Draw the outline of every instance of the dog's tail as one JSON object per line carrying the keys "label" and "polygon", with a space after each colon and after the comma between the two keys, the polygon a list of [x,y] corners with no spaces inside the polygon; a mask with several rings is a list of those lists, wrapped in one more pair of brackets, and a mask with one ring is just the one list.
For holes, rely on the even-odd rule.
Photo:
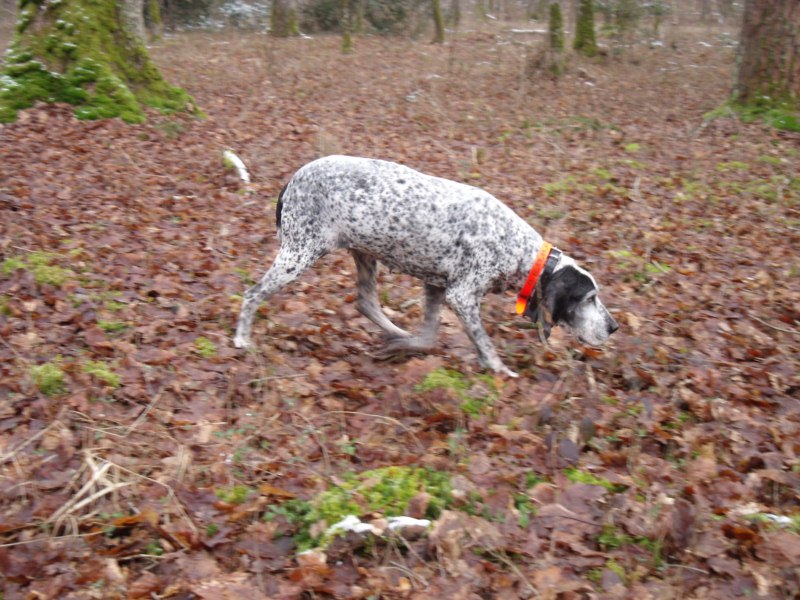
{"label": "dog's tail", "polygon": [[279,232],[281,228],[281,218],[283,206],[283,197],[285,193],[288,186],[288,182],[282,189],[279,194],[276,209],[276,225]]}

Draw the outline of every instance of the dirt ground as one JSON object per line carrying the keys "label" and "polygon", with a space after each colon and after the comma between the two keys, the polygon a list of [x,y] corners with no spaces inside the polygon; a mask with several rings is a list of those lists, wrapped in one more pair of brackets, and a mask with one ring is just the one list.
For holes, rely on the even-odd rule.
{"label": "dirt ground", "polygon": [[[728,97],[736,52],[724,30],[689,27],[667,32],[664,45],[642,43],[594,60],[572,59],[561,78],[530,70],[537,37],[497,24],[458,33],[444,46],[396,38],[358,37],[353,55],[342,56],[336,37],[276,40],[257,34],[183,34],[166,38],[151,49],[168,80],[190,91],[207,118],[153,115],[146,125],[76,121],[67,106],[35,107],[0,131],[0,581],[4,598],[791,598],[800,593],[800,264],[800,138],[726,116],[705,118]],[[347,253],[332,254],[262,308],[254,328],[257,353],[238,352],[230,344],[242,294],[277,252],[273,204],[283,183],[303,163],[331,152],[378,157],[482,187],[507,203],[552,242],[590,268],[621,327],[604,350],[585,348],[557,329],[547,346],[514,314],[514,291],[486,299],[482,312],[500,353],[521,378],[482,377],[471,343],[448,311],[434,355],[384,363],[370,355],[380,342],[376,329],[354,309],[354,267]],[[386,465],[420,465],[450,474],[458,494],[433,530],[418,540],[348,540],[323,563],[296,559],[297,521],[284,509],[358,473]],[[402,328],[418,326],[421,288],[411,277],[383,272],[381,297],[388,313]],[[249,189],[222,163],[223,150],[235,150],[254,175]],[[421,386],[442,367],[464,385]]]}

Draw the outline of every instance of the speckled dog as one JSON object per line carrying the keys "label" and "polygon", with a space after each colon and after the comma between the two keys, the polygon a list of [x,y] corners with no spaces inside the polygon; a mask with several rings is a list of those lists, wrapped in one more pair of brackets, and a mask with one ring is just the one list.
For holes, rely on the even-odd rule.
{"label": "speckled dog", "polygon": [[[424,174],[396,163],[357,157],[331,156],[308,163],[295,174],[279,196],[276,218],[282,247],[262,281],[246,291],[234,341],[237,348],[249,347],[253,316],[259,304],[298,277],[324,255],[339,247],[349,249],[357,266],[358,310],[384,331],[387,341],[380,355],[430,351],[436,340],[442,303],[446,302],[459,318],[477,350],[482,365],[496,372],[517,376],[503,364],[480,320],[480,301],[487,292],[525,286],[518,300],[518,312],[542,321],[547,335],[552,324],[567,325],[583,343],[601,345],[619,326],[598,298],[598,287],[591,275],[576,265],[574,260],[549,247],[539,234],[509,208],[484,190]],[[376,290],[377,260],[390,268],[415,276],[425,284],[425,312],[423,326],[415,336],[393,324],[381,310]]]}

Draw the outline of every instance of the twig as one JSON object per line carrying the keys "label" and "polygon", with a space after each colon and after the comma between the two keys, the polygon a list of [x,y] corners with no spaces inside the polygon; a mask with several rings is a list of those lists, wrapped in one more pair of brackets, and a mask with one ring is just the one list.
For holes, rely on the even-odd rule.
{"label": "twig", "polygon": [[130,435],[134,429],[136,429],[143,421],[151,411],[160,399],[163,388],[162,386],[154,396],[150,403],[130,425],[125,431],[124,436],[126,437]]}
{"label": "twig", "polygon": [[255,379],[248,381],[248,385],[260,383],[268,381],[289,379],[302,378],[309,376],[307,373],[299,373],[295,374],[278,376],[269,376]]}
{"label": "twig", "polygon": [[58,540],[73,538],[84,538],[99,535],[104,535],[105,531],[96,531],[80,534],[69,534],[60,536],[36,538],[25,540],[0,544],[0,548],[10,547],[31,544],[39,542],[44,542]]}
{"label": "twig", "polygon": [[765,326],[778,331],[792,335],[800,336],[800,331],[781,327],[773,325],[751,314],[750,317],[754,320]]}
{"label": "twig", "polygon": [[309,418],[297,411],[292,411],[292,414],[296,415],[306,422],[309,428],[309,432],[321,449],[326,473],[331,473],[331,466],[330,459],[327,448],[322,442],[316,432],[315,427]]}
{"label": "twig", "polygon": [[710,575],[710,572],[706,570],[691,566],[673,563],[668,563],[664,566],[671,568],[680,568],[697,572],[703,574],[707,576]]}
{"label": "twig", "polygon": [[396,425],[400,427],[413,439],[417,446],[419,451],[423,453],[425,452],[425,448],[414,433],[400,421],[394,418],[386,416],[356,411],[351,411],[339,410],[337,411],[330,411],[326,414],[341,414],[359,416],[369,417],[388,422]]}
{"label": "twig", "polygon": [[19,445],[0,457],[0,463],[3,463],[12,458],[22,449],[35,441],[44,435],[60,421],[55,420],[46,427],[21,443]]}

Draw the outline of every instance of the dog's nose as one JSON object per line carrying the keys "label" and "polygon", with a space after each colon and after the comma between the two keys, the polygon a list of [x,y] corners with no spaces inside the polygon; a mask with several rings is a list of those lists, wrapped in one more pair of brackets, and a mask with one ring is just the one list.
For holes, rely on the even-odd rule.
{"label": "dog's nose", "polygon": [[615,332],[619,329],[619,325],[616,320],[611,317],[609,325],[609,335],[613,334]]}

